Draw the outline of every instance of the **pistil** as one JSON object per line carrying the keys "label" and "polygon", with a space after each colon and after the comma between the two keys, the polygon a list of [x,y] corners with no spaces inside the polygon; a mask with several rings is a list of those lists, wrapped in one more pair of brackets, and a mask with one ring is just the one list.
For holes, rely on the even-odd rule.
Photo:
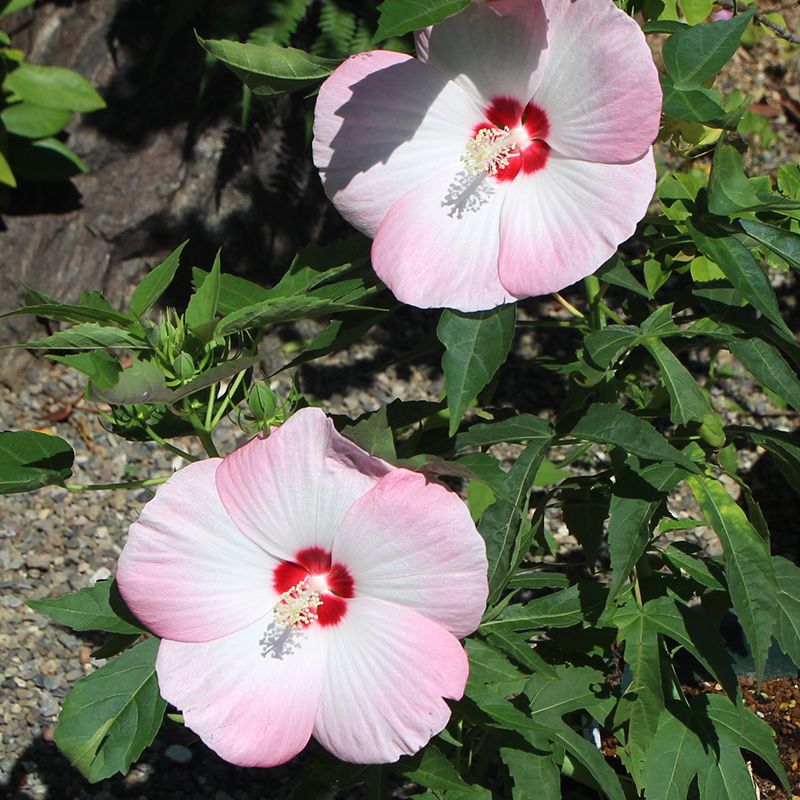
{"label": "pistil", "polygon": [[319,593],[308,586],[306,581],[302,581],[281,594],[278,602],[274,608],[274,621],[279,625],[291,630],[301,630],[312,623],[318,620],[317,610],[323,603]]}
{"label": "pistil", "polygon": [[507,126],[502,129],[485,127],[478,131],[474,138],[467,143],[466,152],[460,157],[469,175],[476,175],[483,172],[489,175],[495,175],[509,165],[509,155],[517,146],[515,134]]}

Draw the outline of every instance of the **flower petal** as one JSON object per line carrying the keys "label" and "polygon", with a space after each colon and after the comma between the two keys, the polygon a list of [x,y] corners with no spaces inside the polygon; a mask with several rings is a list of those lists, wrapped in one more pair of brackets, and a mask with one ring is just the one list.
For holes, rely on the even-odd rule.
{"label": "flower petal", "polygon": [[327,193],[344,217],[365,234],[373,236],[390,206],[410,189],[446,164],[456,164],[482,114],[461,89],[448,81],[439,71],[403,54],[385,51],[372,51],[349,57],[322,85],[316,105],[313,154]]}
{"label": "flower petal", "polygon": [[402,755],[415,753],[446,726],[451,713],[443,698],[461,699],[469,672],[465,651],[453,636],[435,623],[411,610],[375,599],[359,597],[351,601],[347,617],[339,627],[327,629],[328,660],[326,678],[313,735],[321,744],[341,759],[357,763],[392,763]]}
{"label": "flower petal", "polygon": [[162,697],[183,712],[186,725],[225,760],[238,765],[267,767],[285,763],[302,750],[309,740],[319,705],[325,671],[326,643],[319,629],[292,632],[274,624],[270,613],[238,632],[211,642],[196,644],[162,640],[155,665]]}
{"label": "flower petal", "polygon": [[519,175],[512,183],[504,206],[501,224],[500,276],[507,289],[518,297],[541,295],[557,291],[592,273],[614,254],[619,244],[629,238],[646,212],[654,191],[656,174],[652,150],[635,162],[616,165],[598,164],[561,158],[552,153],[545,168],[531,175]]}
{"label": "flower petal", "polygon": [[335,530],[352,504],[393,467],[369,455],[337,432],[332,423],[320,409],[308,408],[299,411],[266,438],[256,438],[225,458],[217,472],[217,486],[221,499],[234,522],[251,539],[278,558],[292,561],[299,551],[313,547],[330,551]]}
{"label": "flower petal", "polygon": [[400,301],[422,308],[445,307],[468,311],[489,309],[514,299],[500,283],[497,266],[501,209],[508,182],[501,183],[486,175],[470,176],[464,170],[450,169],[442,171],[410,191],[392,207],[378,230],[372,249],[372,260],[375,271]]}
{"label": "flower petal", "polygon": [[550,124],[547,143],[564,157],[611,163],[627,162],[640,158],[655,140],[659,127],[662,95],[657,71],[644,36],[637,23],[607,0],[544,0],[548,20],[549,60],[541,83],[533,96],[534,102],[546,111]]}
{"label": "flower petal", "polygon": [[473,3],[460,13],[418,33],[415,38],[418,59],[434,66],[466,90],[476,103],[483,109],[493,98],[509,96],[525,104],[538,86],[548,57],[546,21],[541,0],[497,0],[489,3]]}
{"label": "flower petal", "polygon": [[225,510],[216,489],[216,474],[221,463],[220,459],[210,459],[188,465],[170,478],[143,509],[138,521],[131,526],[127,542],[120,557],[117,578],[121,594],[138,619],[159,636],[184,641],[207,641],[246,627],[273,606],[277,598],[268,576],[275,560],[241,533]]}
{"label": "flower petal", "polygon": [[333,561],[345,564],[353,578],[357,595],[380,599],[411,608],[440,625],[459,639],[478,628],[488,593],[485,545],[472,520],[465,504],[455,493],[415,472],[399,469],[380,480],[373,488],[353,505],[337,531],[333,551]]}

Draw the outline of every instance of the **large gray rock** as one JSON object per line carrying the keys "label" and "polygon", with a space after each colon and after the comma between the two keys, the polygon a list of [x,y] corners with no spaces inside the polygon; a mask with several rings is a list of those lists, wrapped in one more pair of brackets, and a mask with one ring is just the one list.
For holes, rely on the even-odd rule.
{"label": "large gray rock", "polygon": [[[21,301],[21,281],[68,301],[76,301],[83,289],[102,289],[114,304],[124,303],[136,278],[187,237],[191,239],[186,261],[207,267],[221,246],[225,267],[266,280],[278,275],[297,246],[318,234],[325,214],[319,186],[306,154],[304,107],[300,98],[254,104],[254,118],[246,134],[238,129],[240,84],[220,67],[202,99],[197,97],[203,56],[189,32],[174,38],[154,70],[153,61],[162,27],[157,4],[86,0],[68,5],[47,5],[4,19],[3,27],[32,62],[75,68],[94,83],[106,99],[109,109],[75,119],[69,130],[69,144],[87,163],[91,172],[65,184],[29,185],[17,193],[0,229],[0,311],[10,310]],[[27,316],[0,321],[0,343],[21,341],[44,332],[43,326]],[[0,352],[0,380],[12,386],[24,379],[27,351]]]}

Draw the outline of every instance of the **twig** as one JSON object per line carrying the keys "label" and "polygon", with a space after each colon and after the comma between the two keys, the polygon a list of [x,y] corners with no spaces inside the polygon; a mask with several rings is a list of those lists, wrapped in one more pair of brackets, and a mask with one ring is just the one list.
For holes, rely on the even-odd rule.
{"label": "twig", "polygon": [[[800,45],[800,36],[779,25],[768,19],[765,12],[757,11],[754,18],[757,22],[773,31],[778,37],[795,44]],[[716,5],[726,10],[736,11],[737,3],[731,0],[715,0]]]}

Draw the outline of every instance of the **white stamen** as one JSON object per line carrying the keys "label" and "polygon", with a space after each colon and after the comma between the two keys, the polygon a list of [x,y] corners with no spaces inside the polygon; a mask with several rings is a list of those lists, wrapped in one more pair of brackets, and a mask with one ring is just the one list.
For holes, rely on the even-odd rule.
{"label": "white stamen", "polygon": [[502,129],[492,128],[482,128],[473,139],[467,143],[466,151],[461,157],[461,161],[465,164],[467,172],[473,176],[483,171],[490,175],[496,175],[500,169],[503,169],[509,165],[508,155],[516,148],[515,138],[507,126]]}
{"label": "white stamen", "polygon": [[300,582],[287,591],[281,594],[279,602],[274,606],[274,619],[276,623],[288,629],[300,630],[318,619],[317,608],[323,604],[319,593],[308,587],[305,582]]}

